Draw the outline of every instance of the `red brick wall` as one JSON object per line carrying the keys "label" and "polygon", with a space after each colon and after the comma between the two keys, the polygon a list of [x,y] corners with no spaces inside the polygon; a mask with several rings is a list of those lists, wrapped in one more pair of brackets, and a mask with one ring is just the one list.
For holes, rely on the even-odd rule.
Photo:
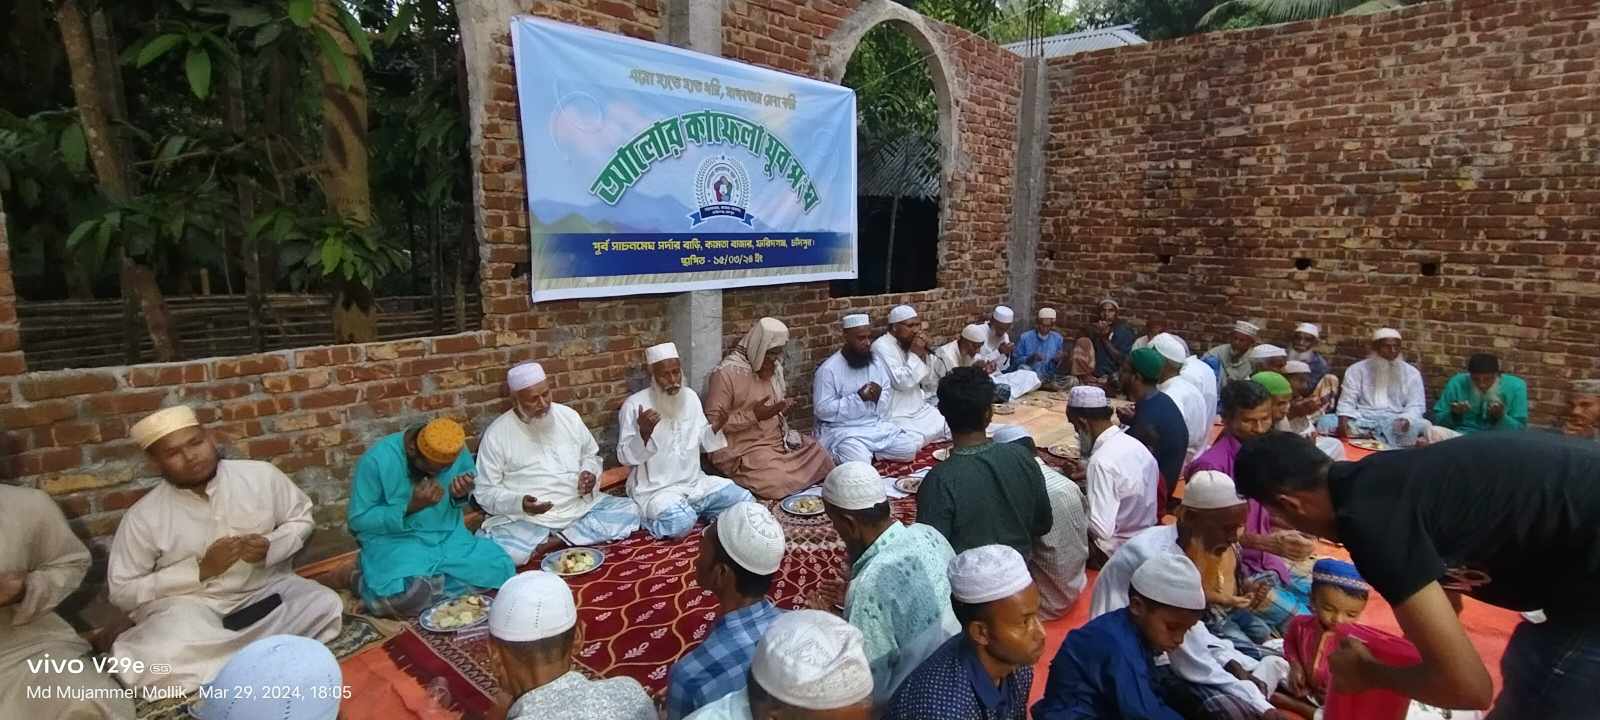
{"label": "red brick wall", "polygon": [[[1408,10],[1204,36],[1061,59],[1049,65],[1050,107],[1038,299],[1076,312],[1108,293],[1121,299],[1129,316],[1165,313],[1198,350],[1220,340],[1232,318],[1264,321],[1268,340],[1283,345],[1297,320],[1321,322],[1342,366],[1365,353],[1365,339],[1376,325],[1394,325],[1407,334],[1408,356],[1422,368],[1433,395],[1470,352],[1491,351],[1530,382],[1535,422],[1547,423],[1561,410],[1571,379],[1599,376],[1600,241],[1600,6],[1590,0],[1462,0],[1424,3]],[[1421,263],[1439,263],[1436,276],[1421,275]],[[1310,269],[1296,270],[1298,257],[1312,261]]]}

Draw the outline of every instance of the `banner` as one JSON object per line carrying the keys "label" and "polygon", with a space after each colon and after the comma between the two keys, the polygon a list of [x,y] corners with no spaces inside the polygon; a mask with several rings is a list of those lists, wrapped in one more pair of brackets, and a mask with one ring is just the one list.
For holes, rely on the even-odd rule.
{"label": "banner", "polygon": [[516,16],[511,25],[526,166],[532,253],[532,300],[617,296],[856,278],[856,165],[855,94],[847,88],[676,48],[540,19]]}

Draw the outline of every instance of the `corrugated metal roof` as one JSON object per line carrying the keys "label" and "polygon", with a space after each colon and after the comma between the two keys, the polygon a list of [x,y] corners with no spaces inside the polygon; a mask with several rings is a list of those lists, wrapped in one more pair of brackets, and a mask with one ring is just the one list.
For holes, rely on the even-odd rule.
{"label": "corrugated metal roof", "polygon": [[1147,41],[1135,33],[1132,25],[1128,24],[1047,37],[1035,44],[1025,41],[1007,44],[1005,48],[1020,55],[1029,56],[1042,45],[1042,56],[1048,58],[1130,45],[1145,44]]}

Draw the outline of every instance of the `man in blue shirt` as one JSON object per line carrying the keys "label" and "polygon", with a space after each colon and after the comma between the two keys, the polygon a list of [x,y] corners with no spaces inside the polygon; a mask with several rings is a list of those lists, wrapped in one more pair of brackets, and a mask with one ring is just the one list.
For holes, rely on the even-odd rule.
{"label": "man in blue shirt", "polygon": [[756,644],[781,613],[765,595],[782,562],[785,546],[782,528],[766,508],[754,502],[741,502],[724,511],[703,533],[695,566],[696,583],[715,595],[723,613],[700,645],[683,656],[671,668],[667,693],[668,718],[679,720],[708,704],[745,688]]}
{"label": "man in blue shirt", "polygon": [[1181,715],[1161,700],[1153,681],[1154,658],[1179,647],[1189,629],[1200,619],[1206,605],[1199,572],[1187,557],[1175,554],[1162,554],[1145,561],[1132,575],[1129,607],[1102,615],[1068,635],[1051,664],[1044,697],[1033,708],[1033,720],[1183,720]]}
{"label": "man in blue shirt", "polygon": [[949,565],[953,609],[964,630],[946,642],[904,681],[889,704],[885,720],[1025,720],[1033,675],[1032,667],[1044,650],[1045,637],[1039,614],[1039,596],[1022,555],[1007,545],[986,545],[962,552]]}
{"label": "man in blue shirt", "polygon": [[1062,335],[1054,329],[1056,318],[1056,311],[1052,308],[1040,308],[1034,328],[1022,333],[1012,355],[1014,366],[1026,367],[1032,370],[1045,382],[1051,381],[1058,374],[1063,358],[1065,345]]}
{"label": "man in blue shirt", "polygon": [[1182,470],[1189,441],[1188,427],[1182,412],[1172,398],[1157,389],[1166,360],[1155,349],[1146,347],[1130,353],[1129,370],[1122,374],[1124,394],[1136,403],[1131,416],[1124,419],[1130,427],[1130,434],[1141,441],[1155,457],[1160,470],[1162,482],[1157,506],[1158,514],[1166,510]]}

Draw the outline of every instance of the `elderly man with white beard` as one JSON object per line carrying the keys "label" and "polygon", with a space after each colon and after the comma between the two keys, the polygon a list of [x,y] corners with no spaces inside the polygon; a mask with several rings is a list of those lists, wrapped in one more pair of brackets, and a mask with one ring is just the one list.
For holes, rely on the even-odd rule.
{"label": "elderly man with white beard", "polygon": [[940,380],[956,368],[972,366],[979,364],[978,356],[988,338],[988,325],[981,324],[968,324],[956,339],[938,347],[929,357],[930,372],[924,383],[924,389],[929,395],[929,404],[937,407],[937,388]]}
{"label": "elderly man with white beard", "polygon": [[[1409,447],[1415,444],[1417,437],[1432,425],[1426,418],[1425,386],[1420,372],[1401,357],[1401,334],[1393,328],[1381,328],[1373,333],[1371,356],[1347,368],[1344,378],[1343,391],[1337,405],[1337,432],[1340,437],[1374,437],[1394,447]],[[1323,430],[1329,430],[1333,419],[1325,417]]]}
{"label": "elderly man with white beard", "polygon": [[718,452],[727,445],[725,437],[713,430],[704,413],[700,399],[693,390],[684,386],[678,351],[673,343],[660,343],[645,350],[651,385],[627,398],[619,412],[619,441],[617,451],[620,462],[631,467],[626,490],[637,506],[644,528],[656,538],[677,538],[688,534],[699,517],[713,517],[736,503],[755,500],[753,495],[727,478],[705,474],[701,468],[701,452]]}
{"label": "elderly man with white beard", "polygon": [[513,406],[489,425],[480,442],[477,483],[473,496],[489,515],[477,533],[496,542],[520,568],[534,555],[565,545],[596,545],[625,538],[640,528],[639,512],[631,500],[594,491],[603,468],[597,442],[576,411],[552,401],[551,384],[539,362],[527,362],[512,367],[506,376]]}
{"label": "elderly man with white beard", "polygon": [[882,364],[889,372],[891,383],[885,390],[883,400],[888,418],[894,424],[921,435],[926,443],[947,440],[951,436],[944,419],[933,405],[936,394],[936,383],[933,391],[927,390],[927,382],[931,375],[929,340],[923,329],[923,323],[912,306],[900,305],[890,310],[888,331],[873,342],[871,348],[876,361]]}
{"label": "elderly man with white beard", "polygon": [[988,336],[978,355],[978,360],[991,364],[988,369],[995,383],[1006,386],[1009,391],[1009,399],[1016,399],[1041,387],[1042,381],[1035,371],[1021,365],[1009,372],[1004,372],[1010,364],[1014,346],[1009,336],[1009,331],[1015,319],[1012,308],[1002,305],[995,307],[988,323]]}

